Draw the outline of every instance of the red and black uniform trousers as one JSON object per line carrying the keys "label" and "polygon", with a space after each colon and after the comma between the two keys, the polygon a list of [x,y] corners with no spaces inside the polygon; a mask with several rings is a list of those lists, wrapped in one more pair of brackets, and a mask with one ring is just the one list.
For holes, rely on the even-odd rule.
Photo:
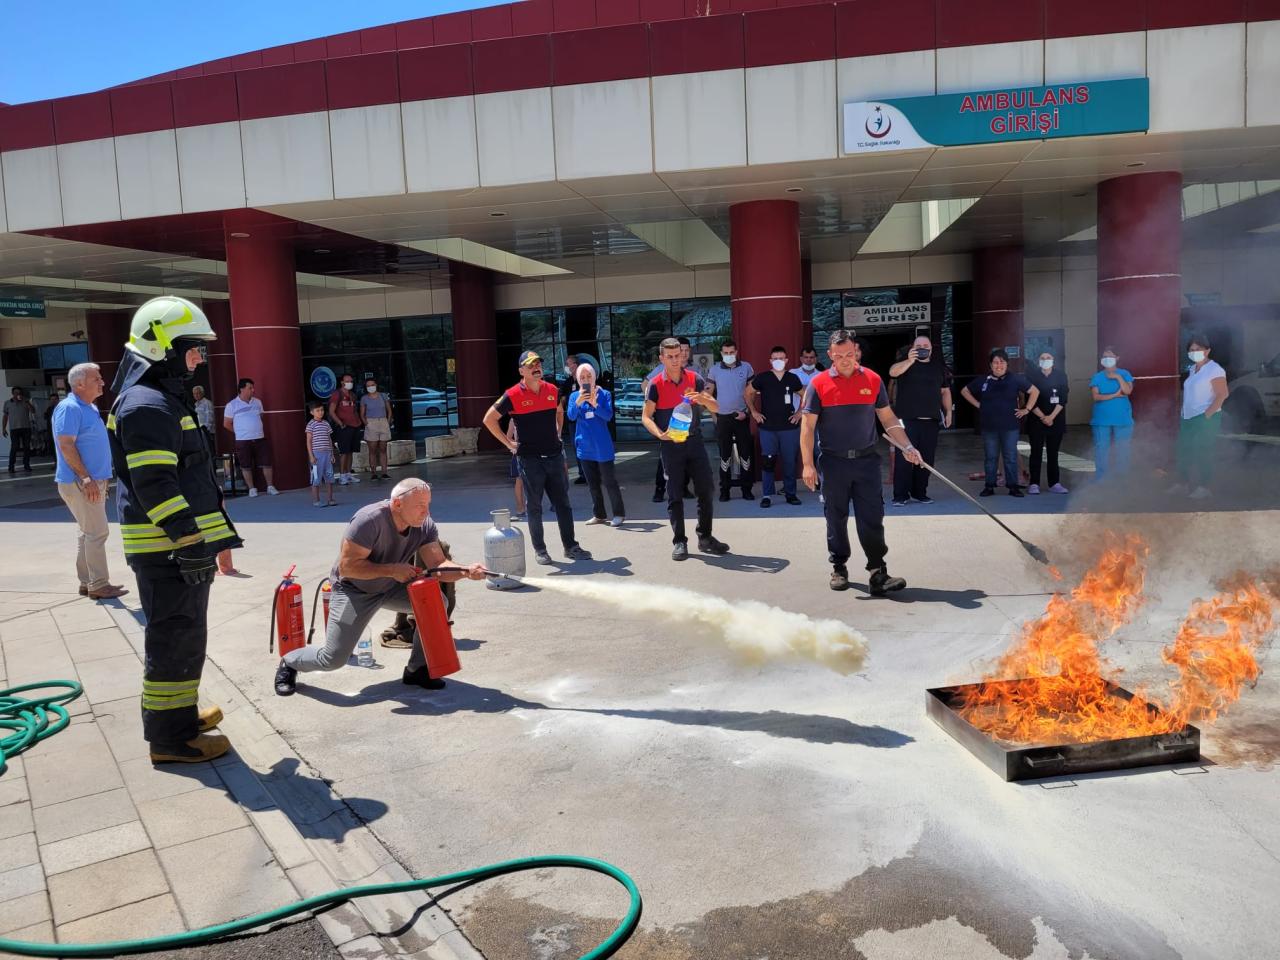
{"label": "red and black uniform trousers", "polygon": [[219,550],[242,545],[224,510],[205,438],[181,392],[181,381],[144,381],[126,387],[119,395],[107,422],[117,484],[117,506],[126,561],[134,571],[145,619],[145,656],[141,703],[144,738],[152,744],[181,744],[198,735],[198,692],[206,654],[209,583],[188,584],[170,555],[178,549],[207,551],[211,559]]}

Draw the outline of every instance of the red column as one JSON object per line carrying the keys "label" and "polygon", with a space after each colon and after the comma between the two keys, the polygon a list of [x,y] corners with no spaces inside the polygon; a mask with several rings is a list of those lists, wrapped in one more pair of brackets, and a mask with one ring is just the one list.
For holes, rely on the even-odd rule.
{"label": "red column", "polygon": [[[254,379],[257,398],[263,403],[266,442],[271,454],[275,485],[283,490],[308,486],[309,472],[302,438],[305,422],[300,339],[293,244],[286,234],[290,224],[249,211],[236,212],[224,217],[233,348],[236,376]],[[219,397],[223,405],[230,398]]]}
{"label": "red column", "polygon": [[97,403],[101,410],[109,411],[115,397],[111,389],[128,339],[132,310],[115,311],[87,311],[86,316],[86,331],[89,357],[90,361],[98,365],[106,386],[104,393]]}
{"label": "red column", "polygon": [[785,200],[740,202],[730,208],[730,279],[734,338],[739,348],[739,354],[758,370],[768,369],[769,350],[775,344],[784,345],[793,361],[798,358],[802,335],[803,289],[797,203]]}
{"label": "red column", "polygon": [[989,353],[993,348],[1016,346],[1020,355],[1017,359],[1011,359],[1010,369],[1020,372],[1025,369],[1021,355],[1024,339],[1023,290],[1023,252],[1020,246],[979,249],[973,256],[973,296],[974,302],[973,369],[980,374],[989,370]]}
{"label": "red column", "polygon": [[[801,260],[801,327],[800,346],[801,350],[808,345],[816,346],[813,342],[812,267],[811,260]],[[798,354],[792,358],[794,366],[799,364]]]}
{"label": "red column", "polygon": [[234,436],[222,428],[224,406],[236,395],[237,375],[230,301],[214,300],[203,302],[202,308],[218,338],[210,347],[208,354],[209,378],[209,398],[214,405],[217,447],[220,452],[231,452]]}
{"label": "red column", "polygon": [[[497,398],[499,393],[496,350],[496,331],[492,277],[491,271],[465,263],[451,262],[450,266],[451,308],[454,341],[455,381],[458,397],[459,426],[464,427],[481,427],[484,414]],[[485,429],[478,435],[481,448],[497,449],[497,444]]]}
{"label": "red column", "polygon": [[1110,344],[1120,356],[1120,364],[1134,375],[1136,381],[1131,399],[1136,423],[1176,427],[1179,377],[1179,327],[1181,307],[1181,283],[1180,264],[1182,176],[1177,172],[1162,172],[1125,176],[1098,184],[1097,299],[1097,339],[1099,351]]}

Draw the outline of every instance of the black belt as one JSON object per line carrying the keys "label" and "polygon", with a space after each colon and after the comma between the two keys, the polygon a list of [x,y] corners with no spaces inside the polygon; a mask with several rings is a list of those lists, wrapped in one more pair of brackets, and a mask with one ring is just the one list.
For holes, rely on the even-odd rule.
{"label": "black belt", "polygon": [[830,456],[841,459],[850,460],[859,459],[868,457],[878,455],[878,447],[874,444],[863,448],[850,450],[833,450],[826,447],[822,447],[821,452],[822,456]]}

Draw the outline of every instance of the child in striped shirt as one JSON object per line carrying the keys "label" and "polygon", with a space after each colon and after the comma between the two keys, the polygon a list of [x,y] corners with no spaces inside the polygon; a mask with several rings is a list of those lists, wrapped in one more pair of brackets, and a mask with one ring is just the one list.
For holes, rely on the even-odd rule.
{"label": "child in striped shirt", "polygon": [[308,454],[311,467],[310,479],[314,506],[321,507],[326,505],[320,500],[319,489],[322,482],[327,488],[327,505],[337,505],[333,495],[333,450],[332,429],[325,417],[325,404],[321,402],[313,402],[310,407],[312,419],[308,422],[305,429]]}

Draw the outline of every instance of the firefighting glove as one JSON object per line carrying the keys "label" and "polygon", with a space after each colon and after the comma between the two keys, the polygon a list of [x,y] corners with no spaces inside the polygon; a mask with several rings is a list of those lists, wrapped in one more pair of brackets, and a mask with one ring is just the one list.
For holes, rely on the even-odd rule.
{"label": "firefighting glove", "polygon": [[170,559],[178,564],[180,572],[185,583],[193,585],[214,581],[217,569],[216,556],[204,543],[196,543],[179,548],[170,554]]}

